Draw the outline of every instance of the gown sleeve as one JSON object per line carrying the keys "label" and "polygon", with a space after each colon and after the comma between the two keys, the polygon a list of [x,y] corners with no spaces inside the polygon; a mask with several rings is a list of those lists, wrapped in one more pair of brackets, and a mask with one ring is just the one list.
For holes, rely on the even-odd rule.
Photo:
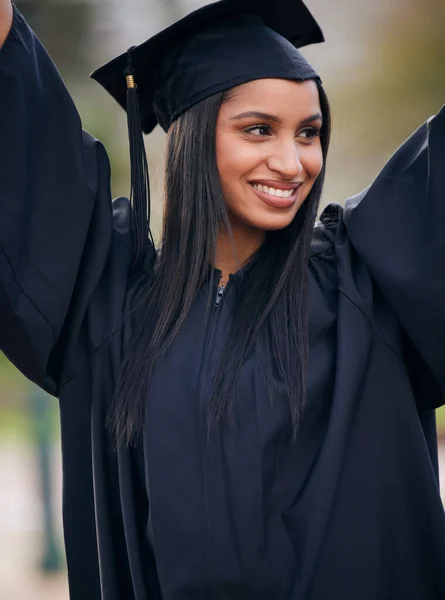
{"label": "gown sleeve", "polygon": [[[92,297],[109,268],[110,255],[113,239],[113,219],[108,158],[101,144],[83,131],[77,111],[53,63],[19,11],[15,7],[13,25],[0,53],[0,349],[24,374],[55,396],[66,379],[74,376],[82,361],[78,356],[80,345],[87,345],[81,333]],[[125,235],[129,232],[121,224],[120,231]],[[107,274],[111,284],[114,276]]]}
{"label": "gown sleeve", "polygon": [[444,403],[445,395],[445,106],[424,124],[398,149],[369,188],[346,202],[344,213],[344,232],[358,257],[366,266],[376,284],[395,313],[406,335],[406,360],[414,385],[432,408]]}

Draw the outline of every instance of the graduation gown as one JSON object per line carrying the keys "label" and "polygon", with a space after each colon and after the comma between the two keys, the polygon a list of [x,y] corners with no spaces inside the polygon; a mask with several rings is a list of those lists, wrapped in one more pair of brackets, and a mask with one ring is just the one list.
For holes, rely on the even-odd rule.
{"label": "graduation gown", "polygon": [[24,374],[60,400],[63,461],[63,515],[70,590],[72,600],[302,599],[307,600],[437,600],[445,598],[445,517],[439,494],[434,408],[442,404],[445,383],[445,109],[421,127],[397,151],[369,188],[347,202],[346,207],[328,206],[314,232],[309,271],[310,351],[308,406],[298,444],[289,444],[290,420],[285,402],[279,396],[270,403],[255,350],[242,369],[239,390],[241,416],[236,434],[225,429],[207,446],[199,404],[209,395],[210,373],[207,349],[222,344],[230,323],[240,272],[236,273],[208,323],[203,317],[208,290],[205,285],[175,341],[156,368],[147,396],[147,423],[141,443],[130,451],[113,452],[104,424],[125,347],[136,324],[121,318],[138,283],[138,273],[131,273],[130,205],[127,199],[111,202],[108,158],[101,144],[82,129],[78,114],[55,67],[17,9],[12,30],[0,54],[0,348]]}

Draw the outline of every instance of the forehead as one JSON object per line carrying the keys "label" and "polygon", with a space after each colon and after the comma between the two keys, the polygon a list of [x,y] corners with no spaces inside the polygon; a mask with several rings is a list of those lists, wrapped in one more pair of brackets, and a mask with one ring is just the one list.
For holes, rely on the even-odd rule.
{"label": "forehead", "polygon": [[281,111],[295,113],[310,111],[312,115],[320,111],[319,93],[315,81],[309,80],[302,82],[283,79],[258,79],[234,88],[229,101],[220,108],[228,114],[236,111],[251,110],[276,114]]}

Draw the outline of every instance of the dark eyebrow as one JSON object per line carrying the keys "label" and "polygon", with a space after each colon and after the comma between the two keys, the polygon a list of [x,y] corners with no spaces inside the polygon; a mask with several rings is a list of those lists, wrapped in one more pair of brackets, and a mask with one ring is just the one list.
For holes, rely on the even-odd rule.
{"label": "dark eyebrow", "polygon": [[[236,115],[230,118],[230,120],[238,120],[246,118],[255,118],[266,121],[271,121],[280,124],[282,120],[277,116],[266,113],[255,111],[248,111]],[[300,125],[304,125],[314,121],[318,120],[322,121],[322,117],[321,113],[317,113],[303,119],[300,123]]]}
{"label": "dark eyebrow", "polygon": [[266,113],[254,111],[248,111],[236,115],[232,117],[231,116],[231,120],[238,120],[251,117],[252,118],[256,118],[262,120],[268,121],[272,121],[277,123],[281,123],[281,119],[279,117]]}
{"label": "dark eyebrow", "polygon": [[300,122],[300,125],[304,125],[310,123],[314,121],[320,120],[323,124],[323,118],[321,113],[316,113],[304,119]]}

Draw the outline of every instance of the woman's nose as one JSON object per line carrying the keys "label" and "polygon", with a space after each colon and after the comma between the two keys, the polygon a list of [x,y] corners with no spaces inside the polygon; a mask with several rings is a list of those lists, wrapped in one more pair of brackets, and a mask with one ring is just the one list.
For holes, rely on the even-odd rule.
{"label": "woman's nose", "polygon": [[268,168],[280,174],[284,178],[289,179],[293,179],[299,176],[303,170],[301,159],[298,148],[294,139],[291,143],[282,143],[270,157],[267,162]]}

